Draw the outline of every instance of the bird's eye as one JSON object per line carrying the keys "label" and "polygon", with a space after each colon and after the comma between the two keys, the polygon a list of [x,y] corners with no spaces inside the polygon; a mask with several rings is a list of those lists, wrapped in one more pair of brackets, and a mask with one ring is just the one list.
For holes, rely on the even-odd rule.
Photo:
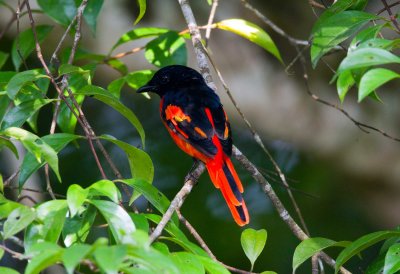
{"label": "bird's eye", "polygon": [[162,79],[160,79],[162,84],[165,84],[169,82],[169,77],[165,75],[160,78]]}

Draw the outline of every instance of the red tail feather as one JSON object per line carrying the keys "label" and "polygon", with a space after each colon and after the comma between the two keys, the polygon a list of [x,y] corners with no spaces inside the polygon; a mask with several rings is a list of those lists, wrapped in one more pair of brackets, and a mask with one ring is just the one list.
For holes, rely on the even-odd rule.
{"label": "red tail feather", "polygon": [[206,165],[210,178],[216,188],[220,189],[225,200],[229,208],[234,219],[238,225],[243,226],[249,223],[249,216],[245,202],[241,194],[243,190],[242,184],[229,158],[225,157],[224,161],[217,162],[218,158],[208,161]]}

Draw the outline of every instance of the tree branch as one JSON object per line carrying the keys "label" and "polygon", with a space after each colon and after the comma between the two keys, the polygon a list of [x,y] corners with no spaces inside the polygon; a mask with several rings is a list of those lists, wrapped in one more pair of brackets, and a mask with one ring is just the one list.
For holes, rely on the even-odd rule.
{"label": "tree branch", "polygon": [[184,201],[188,195],[191,191],[193,187],[197,182],[200,176],[205,170],[205,166],[202,162],[198,161],[196,167],[186,176],[184,185],[171,202],[169,207],[158,224],[155,229],[150,236],[150,243],[154,242],[161,234],[164,228],[167,224],[171,218],[174,212],[180,209]]}

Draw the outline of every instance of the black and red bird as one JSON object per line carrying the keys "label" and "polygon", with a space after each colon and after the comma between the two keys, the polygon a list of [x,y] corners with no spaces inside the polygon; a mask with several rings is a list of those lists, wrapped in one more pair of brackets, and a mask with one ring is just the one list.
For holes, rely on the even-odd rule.
{"label": "black and red bird", "polygon": [[161,97],[160,108],[161,119],[178,147],[191,156],[205,163],[211,180],[216,188],[220,189],[236,223],[241,226],[249,224],[249,217],[246,205],[242,196],[243,187],[230,159],[232,152],[232,139],[229,121],[218,96],[206,83],[201,74],[195,70],[185,66],[174,65],[161,68],[147,84],[138,89],[137,92],[152,92],[157,94]]}

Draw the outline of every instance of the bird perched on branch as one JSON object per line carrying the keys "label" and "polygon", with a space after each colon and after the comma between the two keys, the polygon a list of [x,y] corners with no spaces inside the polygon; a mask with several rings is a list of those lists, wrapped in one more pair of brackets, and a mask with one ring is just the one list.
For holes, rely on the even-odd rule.
{"label": "bird perched on branch", "polygon": [[205,163],[211,180],[216,188],[220,189],[236,223],[241,226],[249,224],[249,217],[246,205],[242,196],[243,187],[230,159],[232,152],[231,128],[226,114],[218,96],[206,83],[201,74],[195,70],[185,66],[174,65],[165,67],[159,70],[148,83],[137,90],[138,93],[151,92],[158,94],[161,98],[160,107],[161,118],[168,131],[175,142],[185,153]]}

